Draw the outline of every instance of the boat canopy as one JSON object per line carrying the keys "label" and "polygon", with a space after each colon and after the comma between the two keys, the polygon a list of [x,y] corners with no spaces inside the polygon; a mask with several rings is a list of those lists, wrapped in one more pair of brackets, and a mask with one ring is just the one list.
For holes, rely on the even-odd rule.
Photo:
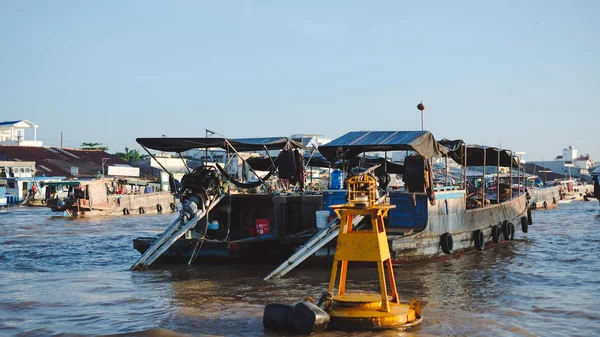
{"label": "boat canopy", "polygon": [[[512,160],[512,167],[519,167],[519,162],[518,157],[512,155],[512,151],[504,149],[500,149],[493,147],[478,145],[466,145],[467,155],[467,166],[484,166],[484,158],[486,166],[492,166],[511,167],[511,158]],[[448,149],[448,156],[461,165],[465,165],[464,155],[465,147],[465,143],[461,140],[454,140],[442,139],[439,143]]]}
{"label": "boat canopy", "polygon": [[238,151],[257,151],[267,149],[283,149],[288,143],[295,148],[306,149],[302,144],[287,137],[273,137],[251,138],[240,138],[236,139],[222,138],[164,138],[137,138],[136,141],[141,145],[146,148],[160,151],[180,153],[191,149],[202,148],[219,148],[226,149],[230,146],[234,148]]}
{"label": "boat canopy", "polygon": [[319,151],[325,158],[331,162],[339,160],[346,160],[365,152],[386,151],[414,151],[421,155],[427,159],[446,154],[446,148],[437,143],[432,134],[428,131],[352,131],[326,144],[319,147]]}
{"label": "boat canopy", "polygon": [[[404,172],[404,168],[402,164],[395,163],[389,160],[383,159],[385,158],[375,156],[355,157],[344,163],[338,161],[332,164],[319,153],[315,153],[312,157],[306,154],[303,155],[303,159],[307,166],[312,167],[335,168],[342,168],[365,167],[367,168],[378,164],[385,169],[387,173],[401,174]],[[254,170],[265,171],[271,170],[272,162],[276,159],[263,156],[261,157],[251,157],[245,160]]]}

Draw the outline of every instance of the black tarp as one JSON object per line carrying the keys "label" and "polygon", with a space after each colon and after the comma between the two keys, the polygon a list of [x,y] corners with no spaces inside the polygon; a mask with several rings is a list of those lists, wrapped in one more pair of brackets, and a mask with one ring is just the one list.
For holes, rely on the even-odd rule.
{"label": "black tarp", "polygon": [[354,131],[346,134],[326,144],[319,147],[319,151],[325,158],[331,162],[339,160],[347,160],[365,152],[388,151],[414,151],[421,155],[427,159],[447,153],[446,148],[438,144],[431,133],[427,131]]}
{"label": "black tarp", "polygon": [[277,137],[245,138],[232,139],[224,138],[168,138],[137,138],[136,141],[141,145],[147,148],[160,151],[180,153],[191,149],[200,148],[218,148],[227,149],[229,144],[237,151],[257,151],[264,150],[266,145],[268,150],[280,149],[284,148],[288,142],[295,148],[306,149],[303,145],[287,137]]}
{"label": "black tarp", "polygon": [[445,138],[437,142],[447,148],[448,152],[448,156],[454,160],[457,164],[464,165],[464,148],[465,142],[459,139],[457,140],[449,140]]}
{"label": "black tarp", "polygon": [[[338,161],[333,164],[329,163],[326,159],[319,154],[314,154],[311,159],[309,154],[305,154],[303,157],[305,165],[312,167],[334,168],[343,169],[341,168],[351,169],[357,167],[368,168],[378,164],[382,166],[378,170],[383,170],[388,173],[397,174],[401,174],[404,172],[404,168],[402,164],[395,163],[380,157],[373,156],[359,157],[355,157],[346,162]],[[277,158],[262,157],[249,157],[246,161],[252,169],[262,171],[271,171],[272,163]]]}
{"label": "black tarp", "polygon": [[[467,166],[484,166],[484,152],[485,154],[485,166],[492,166],[511,167],[511,161],[512,163],[512,167],[517,168],[519,165],[518,157],[513,156],[511,150],[504,150],[492,147],[473,145],[468,145],[466,150],[467,154]],[[500,160],[499,165],[498,164],[498,159]]]}
{"label": "black tarp", "polygon": [[[485,166],[498,166],[498,154],[500,154],[500,166],[505,167],[511,167],[511,157],[512,159],[512,167],[518,167],[519,163],[518,158],[512,155],[512,151],[493,147],[477,145],[466,145],[467,159],[467,166],[484,166],[484,152],[485,154]],[[465,144],[462,140],[453,140],[443,139],[438,142],[448,149],[448,156],[461,165],[465,164],[464,156]]]}

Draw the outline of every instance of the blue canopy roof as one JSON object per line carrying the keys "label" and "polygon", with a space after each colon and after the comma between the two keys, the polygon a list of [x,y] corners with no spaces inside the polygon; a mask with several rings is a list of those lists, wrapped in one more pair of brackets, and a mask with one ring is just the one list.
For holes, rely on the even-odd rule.
{"label": "blue canopy roof", "polygon": [[385,151],[414,151],[421,155],[427,159],[445,154],[448,150],[437,143],[432,134],[428,131],[352,131],[326,144],[319,147],[319,152],[332,163],[339,159],[349,159],[364,152]]}

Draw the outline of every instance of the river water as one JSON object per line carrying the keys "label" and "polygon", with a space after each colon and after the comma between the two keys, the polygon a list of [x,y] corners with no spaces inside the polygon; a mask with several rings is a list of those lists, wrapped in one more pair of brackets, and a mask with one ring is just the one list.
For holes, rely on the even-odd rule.
{"label": "river water", "polygon": [[[158,235],[175,215],[148,215],[78,220],[52,218],[49,210],[41,208],[11,208],[0,214],[0,335],[19,336],[280,336],[281,332],[265,331],[262,326],[263,308],[268,303],[294,303],[307,296],[318,297],[327,287],[330,269],[323,267],[301,267],[280,280],[262,281],[274,266],[226,265],[222,266],[167,266],[147,271],[127,271],[140,255],[132,247],[132,239],[139,236]],[[600,334],[600,208],[597,202],[580,202],[559,205],[559,209],[533,212],[534,223],[526,235],[517,230],[514,241],[509,244],[444,260],[394,268],[401,300],[420,299],[423,305],[424,324],[408,332],[391,331],[377,332],[346,332],[326,331],[322,336],[589,336]],[[348,289],[377,289],[377,278],[372,269],[351,269],[348,274]]]}

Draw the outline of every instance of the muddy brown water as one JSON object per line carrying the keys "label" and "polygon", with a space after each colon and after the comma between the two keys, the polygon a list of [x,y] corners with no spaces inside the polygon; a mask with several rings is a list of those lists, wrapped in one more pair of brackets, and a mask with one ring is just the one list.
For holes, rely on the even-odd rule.
{"label": "muddy brown water", "polygon": [[[264,306],[269,303],[294,303],[307,296],[318,298],[327,287],[331,269],[322,267],[301,267],[280,280],[268,281],[261,280],[276,266],[259,265],[164,266],[146,271],[128,271],[140,254],[132,248],[132,239],[139,236],[158,235],[175,215],[150,215],[74,220],[52,218],[49,210],[41,208],[10,208],[0,213],[0,335],[14,336],[278,336],[296,334],[263,330],[262,317]],[[516,240],[506,245],[445,260],[394,268],[401,301],[417,298],[423,302],[423,325],[408,332],[328,331],[319,335],[327,336],[591,336],[600,334],[600,209],[597,202],[582,202],[561,205],[555,210],[533,212],[534,224],[526,235],[517,230]],[[348,275],[348,289],[377,290],[377,278],[372,268],[350,268]]]}

